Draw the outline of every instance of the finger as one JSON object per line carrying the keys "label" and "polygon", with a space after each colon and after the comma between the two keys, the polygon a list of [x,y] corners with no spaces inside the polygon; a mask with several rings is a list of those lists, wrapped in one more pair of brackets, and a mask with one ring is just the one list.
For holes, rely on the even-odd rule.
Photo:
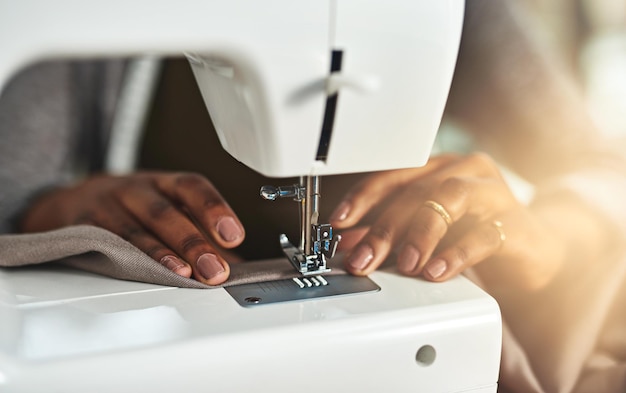
{"label": "finger", "polygon": [[451,177],[442,182],[435,192],[429,195],[428,200],[424,201],[413,217],[402,246],[398,255],[398,269],[402,272],[409,275],[416,275],[420,274],[424,266],[448,231],[449,227],[462,218],[466,216],[479,220],[495,215],[499,211],[509,209],[516,201],[506,186],[501,181],[491,178],[469,178]]}
{"label": "finger", "polygon": [[[409,225],[411,219],[421,207],[421,202],[431,189],[428,181],[415,181],[388,201],[386,209],[381,213],[361,242],[356,245],[345,261],[346,269],[352,273],[358,275],[369,274],[384,262],[390,253],[404,236]],[[446,233],[444,228],[441,236]]]}
{"label": "finger", "polygon": [[450,177],[457,176],[469,176],[483,178],[493,178],[502,179],[499,171],[493,160],[484,153],[474,153],[466,156],[461,156],[449,154],[431,158],[424,167],[377,173],[358,184],[338,206],[332,214],[330,221],[332,225],[338,228],[344,228],[354,225],[360,220],[375,206],[379,204],[392,193],[412,182],[421,182],[432,187]]}
{"label": "finger", "polygon": [[118,205],[109,200],[102,200],[99,204],[100,208],[95,211],[84,212],[76,219],[75,224],[82,224],[99,226],[112,232],[118,235],[126,240],[171,271],[184,277],[191,277],[192,271],[191,267],[177,256],[174,251],[167,247],[150,233],[145,230],[133,217],[129,216],[127,212]]}
{"label": "finger", "polygon": [[503,245],[506,238],[500,222],[495,220],[488,222],[483,222],[468,232],[456,243],[452,246],[446,249],[430,260],[425,266],[423,272],[423,276],[428,279],[434,281],[444,281],[460,273],[466,269],[484,260],[493,255],[500,250]]}
{"label": "finger", "polygon": [[125,226],[120,234],[120,236],[134,245],[156,261],[167,268],[171,271],[184,277],[190,278],[192,275],[192,269],[189,264],[178,257],[175,252],[154,237],[155,236],[148,232],[138,224]]}
{"label": "finger", "polygon": [[341,232],[341,240],[338,245],[337,252],[341,252],[348,251],[354,248],[364,237],[370,229],[370,227],[360,227],[356,228],[352,228]]}
{"label": "finger", "polygon": [[380,172],[374,174],[359,182],[338,205],[331,215],[330,220],[331,224],[338,228],[346,228],[354,225],[360,220],[375,206],[379,204],[398,189],[413,181],[430,173],[434,172],[454,159],[452,155],[433,157],[424,167]]}
{"label": "finger", "polygon": [[447,232],[448,225],[441,215],[426,205],[422,205],[415,218],[398,256],[397,266],[400,271],[405,274],[410,275],[418,275],[423,265],[430,257],[433,251]]}
{"label": "finger", "polygon": [[161,176],[155,178],[160,191],[170,198],[179,202],[202,228],[207,233],[221,246],[227,248],[232,248],[240,244],[245,236],[244,228],[236,215],[217,190],[207,179],[200,175],[187,173]]}
{"label": "finger", "polygon": [[[478,197],[466,183],[470,185],[473,178],[495,184],[501,184],[500,180],[493,179],[495,172],[488,159],[481,155],[472,155],[459,160],[449,159],[438,161],[435,169],[421,173],[417,179],[412,179],[410,185],[387,201],[389,207],[380,215],[363,240],[354,249],[345,262],[347,270],[354,274],[368,274],[379,266],[385,260],[400,238],[400,234],[405,234],[412,216],[418,217],[415,231],[418,235],[418,242],[422,242],[417,247],[409,243],[405,246],[400,259],[400,266],[404,272],[418,274],[424,264],[428,259],[439,242],[446,233],[448,224],[463,216],[468,209],[478,205],[471,203],[471,197]],[[440,208],[439,212],[423,207],[424,197],[436,186],[434,195],[445,202],[447,197],[451,204],[459,204],[454,210],[455,215],[450,216],[445,205],[437,204]],[[473,176],[468,180],[452,177],[455,174]],[[395,172],[390,172],[385,175],[396,179]],[[377,175],[374,180],[380,179]]]}
{"label": "finger", "polygon": [[230,270],[228,265],[216,251],[203,234],[184,213],[179,210],[172,202],[153,188],[147,187],[143,184],[129,186],[122,192],[115,193],[122,205],[146,228],[155,235],[168,247],[190,264],[193,272],[192,276],[199,281],[212,285],[222,284],[228,277]]}
{"label": "finger", "polygon": [[346,269],[351,273],[357,275],[366,275],[370,273],[380,266],[385,260],[410,222],[411,215],[406,215],[406,208],[407,204],[398,201],[407,196],[405,193],[397,197],[371,226],[365,235],[352,250],[347,257],[344,262]]}

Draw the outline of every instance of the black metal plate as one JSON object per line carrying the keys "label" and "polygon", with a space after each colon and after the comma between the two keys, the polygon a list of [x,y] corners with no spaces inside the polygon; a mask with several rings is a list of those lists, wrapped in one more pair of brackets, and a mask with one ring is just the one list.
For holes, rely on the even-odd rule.
{"label": "black metal plate", "polygon": [[[348,275],[335,275],[333,276],[323,276],[322,280],[312,277],[320,281],[325,280],[328,284],[313,285],[302,288],[297,282],[292,279],[281,280],[250,284],[245,284],[234,286],[224,288],[241,306],[248,307],[283,302],[298,301],[322,298],[326,297],[347,295],[368,292],[375,292],[380,290],[379,286],[367,277],[359,277]],[[313,279],[311,277],[299,277],[298,279],[302,282]]]}

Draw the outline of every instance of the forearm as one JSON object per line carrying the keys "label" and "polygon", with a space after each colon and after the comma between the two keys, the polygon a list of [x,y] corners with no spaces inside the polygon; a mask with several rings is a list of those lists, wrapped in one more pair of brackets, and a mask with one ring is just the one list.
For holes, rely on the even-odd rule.
{"label": "forearm", "polygon": [[543,224],[559,239],[563,247],[560,257],[565,259],[564,263],[573,259],[584,261],[588,261],[605,254],[608,249],[614,244],[618,237],[618,232],[615,227],[591,206],[584,202],[575,194],[565,191],[564,192],[540,198],[534,201],[530,209]]}
{"label": "forearm", "polygon": [[539,186],[536,197],[531,207],[552,223],[552,227],[565,239],[571,251],[569,254],[584,259],[595,258],[618,246],[626,236],[626,207],[623,202],[626,197],[626,178],[622,171],[603,170],[582,171],[564,176],[551,183]]}

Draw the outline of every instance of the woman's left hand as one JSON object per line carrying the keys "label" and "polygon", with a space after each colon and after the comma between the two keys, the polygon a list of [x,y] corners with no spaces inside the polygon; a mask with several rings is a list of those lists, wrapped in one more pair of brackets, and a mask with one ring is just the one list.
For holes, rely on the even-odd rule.
{"label": "woman's left hand", "polygon": [[557,272],[564,260],[565,242],[542,217],[516,199],[492,159],[484,154],[476,153],[468,156],[446,155],[432,158],[425,167],[376,173],[367,178],[355,187],[338,206],[331,217],[331,224],[337,229],[357,228],[366,215],[373,219],[365,231],[357,231],[359,239],[350,239],[350,231],[345,231],[348,242],[354,245],[346,259],[346,268],[353,274],[366,275],[378,268],[393,252],[397,252],[397,268],[404,274],[414,276],[421,275],[430,281],[444,281],[483,261],[493,261],[489,266],[489,274],[499,278],[507,276],[522,287],[537,288],[546,284]]}

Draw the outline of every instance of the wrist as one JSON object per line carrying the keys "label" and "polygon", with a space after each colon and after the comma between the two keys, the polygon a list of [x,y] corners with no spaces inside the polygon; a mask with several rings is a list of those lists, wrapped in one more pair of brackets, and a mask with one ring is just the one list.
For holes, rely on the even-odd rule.
{"label": "wrist", "polygon": [[567,190],[540,196],[534,200],[530,207],[537,217],[546,227],[554,237],[560,241],[564,247],[563,254],[563,259],[585,261],[598,256],[610,249],[617,239],[618,231],[599,213],[574,193]]}

